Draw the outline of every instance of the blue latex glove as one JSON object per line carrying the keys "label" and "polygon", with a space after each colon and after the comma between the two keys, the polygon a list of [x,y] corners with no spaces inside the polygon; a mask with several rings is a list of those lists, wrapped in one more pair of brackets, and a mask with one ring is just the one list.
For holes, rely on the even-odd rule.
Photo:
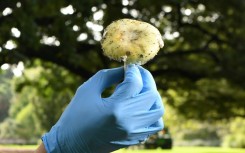
{"label": "blue latex glove", "polygon": [[129,65],[125,73],[125,80],[117,86],[114,92],[110,97],[106,98],[101,97],[102,92],[108,87],[124,79],[124,72],[123,68],[119,68],[102,70],[97,73],[86,82],[78,88],[74,97],[63,113],[58,121],[49,132],[45,134],[42,138],[44,145],[48,153],[106,153],[114,151],[118,149],[139,143],[143,141],[150,135],[162,129],[163,125],[162,117],[163,113],[163,107],[161,99],[156,87],[154,80],[149,71],[141,67]]}

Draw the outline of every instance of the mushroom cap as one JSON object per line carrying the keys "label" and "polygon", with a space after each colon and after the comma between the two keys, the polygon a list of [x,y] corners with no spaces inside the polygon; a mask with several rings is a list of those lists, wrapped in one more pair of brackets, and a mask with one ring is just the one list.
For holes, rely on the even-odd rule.
{"label": "mushroom cap", "polygon": [[105,30],[101,42],[102,47],[104,55],[114,60],[119,61],[123,61],[129,64],[138,64],[142,65],[154,58],[154,57],[158,52],[164,45],[161,34],[160,34],[159,30],[152,25],[148,23],[136,20],[130,19],[121,19],[111,23]]}

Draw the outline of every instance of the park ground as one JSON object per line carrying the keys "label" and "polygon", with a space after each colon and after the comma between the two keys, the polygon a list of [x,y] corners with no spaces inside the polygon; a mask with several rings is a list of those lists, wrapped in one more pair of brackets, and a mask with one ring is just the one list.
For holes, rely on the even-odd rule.
{"label": "park ground", "polygon": [[233,149],[229,148],[211,147],[174,147],[173,149],[169,150],[163,150],[159,149],[155,150],[120,150],[113,153],[153,153],[151,152],[158,153],[244,153],[245,151],[245,149]]}
{"label": "park ground", "polygon": [[[245,151],[245,149],[234,148],[230,148],[212,147],[174,147],[173,149],[169,150],[163,150],[159,149],[153,150],[135,150],[123,149],[118,151],[112,152],[115,153],[154,153],[152,152],[157,153],[244,153]],[[33,153],[36,147],[37,146],[23,146],[9,145],[5,146],[3,145],[1,146],[0,144],[0,153]]]}
{"label": "park ground", "polygon": [[0,145],[0,153],[34,153],[34,150],[38,147],[35,145]]}

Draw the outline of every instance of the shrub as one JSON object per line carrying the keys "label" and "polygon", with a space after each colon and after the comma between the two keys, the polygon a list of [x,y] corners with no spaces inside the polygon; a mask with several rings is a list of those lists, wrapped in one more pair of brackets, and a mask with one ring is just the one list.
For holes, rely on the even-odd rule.
{"label": "shrub", "polygon": [[229,133],[225,136],[224,136],[222,145],[226,147],[234,147],[245,148],[245,119],[243,118],[237,117],[239,118],[237,118],[232,121],[231,122],[229,128]]}

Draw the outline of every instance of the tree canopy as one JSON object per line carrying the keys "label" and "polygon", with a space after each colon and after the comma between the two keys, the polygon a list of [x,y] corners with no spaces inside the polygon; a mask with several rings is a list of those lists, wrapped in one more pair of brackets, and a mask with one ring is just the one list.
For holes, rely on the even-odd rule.
{"label": "tree canopy", "polygon": [[[85,80],[92,76],[95,72],[101,69],[116,67],[123,65],[110,60],[103,55],[100,43],[104,28],[113,21],[122,18],[132,18],[148,22],[157,27],[162,34],[165,43],[164,47],[155,58],[144,66],[151,71],[162,94],[164,100],[186,117],[200,119],[221,119],[239,116],[245,117],[245,84],[244,80],[245,74],[245,47],[244,43],[245,39],[245,1],[241,0],[226,1],[222,0],[123,0],[96,0],[90,1],[72,0],[68,1],[64,0],[34,0],[30,1],[14,0],[5,0],[0,2],[0,66],[5,63],[16,64],[21,61],[25,64],[26,69],[41,66],[53,71],[44,72],[43,78],[53,83],[44,85],[40,83],[31,83],[25,78],[21,87],[30,85],[38,91],[40,97],[45,97],[45,91],[49,90],[48,94],[57,97],[56,89],[68,88],[73,89]],[[62,76],[68,78],[74,78],[73,83],[67,86],[62,81]],[[46,96],[46,101],[49,101],[48,105],[54,101]]]}

